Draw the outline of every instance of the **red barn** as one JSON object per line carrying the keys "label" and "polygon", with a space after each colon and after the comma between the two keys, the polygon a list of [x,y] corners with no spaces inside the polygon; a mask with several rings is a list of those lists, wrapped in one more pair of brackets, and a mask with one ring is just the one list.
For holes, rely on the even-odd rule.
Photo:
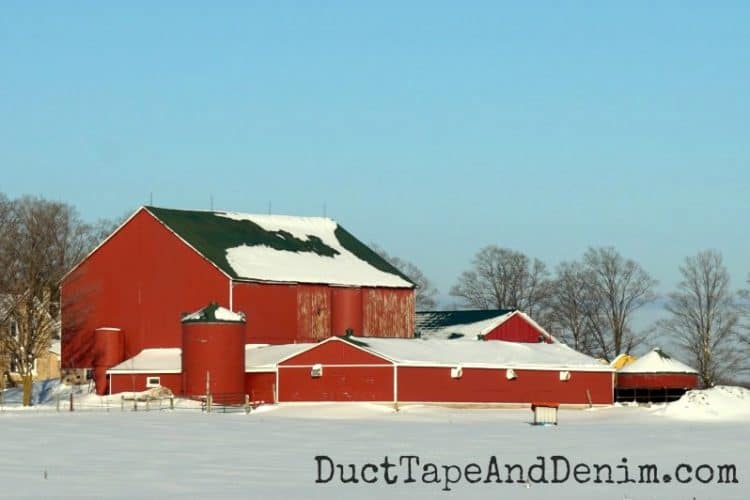
{"label": "red barn", "polygon": [[349,337],[345,339],[335,338],[300,348],[289,347],[292,353],[282,358],[279,345],[267,356],[263,356],[264,347],[254,349],[257,362],[250,359],[250,350],[246,364],[246,376],[263,371],[265,378],[255,378],[247,384],[257,394],[263,394],[266,402],[272,397],[274,402],[362,401],[394,403],[483,404],[512,404],[525,405],[538,401],[552,401],[567,405],[607,405],[613,402],[614,369],[559,343],[536,343],[456,341]]}
{"label": "red barn", "polygon": [[414,333],[414,285],[402,274],[331,219],[142,207],[66,276],[61,285],[63,304],[62,364],[64,368],[110,368],[116,360],[98,360],[94,331],[120,331],[123,338],[122,359],[132,358],[145,349],[181,347],[180,313],[194,310],[212,302],[247,315],[246,344],[278,344],[318,341],[350,330],[361,336],[412,337]]}
{"label": "red barn", "polygon": [[423,311],[416,312],[416,327],[417,333],[421,338],[438,339],[467,339],[500,340],[525,343],[552,342],[552,337],[528,315],[515,309],[498,309],[494,310]]}

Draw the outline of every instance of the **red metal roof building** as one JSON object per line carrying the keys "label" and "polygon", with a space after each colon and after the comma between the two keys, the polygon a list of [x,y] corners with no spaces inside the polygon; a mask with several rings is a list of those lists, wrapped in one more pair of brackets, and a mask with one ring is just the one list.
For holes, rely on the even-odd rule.
{"label": "red metal roof building", "polygon": [[277,344],[318,341],[350,330],[361,336],[411,337],[414,333],[414,285],[396,269],[331,219],[164,209],[153,207],[142,207],[66,276],[62,283],[62,368],[90,368],[96,365],[100,371],[113,366],[112,349],[106,349],[106,359],[99,360],[94,331],[120,331],[122,338],[122,360],[132,358],[145,349],[179,347],[182,341],[180,314],[214,302],[233,311],[244,311],[248,316],[245,342],[251,344]]}

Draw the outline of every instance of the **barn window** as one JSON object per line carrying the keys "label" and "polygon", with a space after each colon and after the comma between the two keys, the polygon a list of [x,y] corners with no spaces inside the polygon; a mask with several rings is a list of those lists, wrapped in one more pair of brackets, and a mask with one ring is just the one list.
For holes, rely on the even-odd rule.
{"label": "barn window", "polygon": [[323,368],[322,364],[314,364],[311,369],[311,377],[316,378],[318,378],[322,376],[323,372]]}
{"label": "barn window", "polygon": [[160,377],[156,376],[151,376],[146,378],[146,387],[149,388],[154,387],[158,387],[161,385],[160,382]]}
{"label": "barn window", "polygon": [[516,373],[512,368],[508,368],[507,370],[506,368],[506,379],[511,380],[516,379],[517,377]]}
{"label": "barn window", "polygon": [[462,367],[458,366],[457,367],[451,368],[451,378],[457,379],[462,377]]}
{"label": "barn window", "polygon": [[571,375],[570,371],[560,371],[559,373],[559,377],[561,381],[566,381],[570,380],[571,376]]}

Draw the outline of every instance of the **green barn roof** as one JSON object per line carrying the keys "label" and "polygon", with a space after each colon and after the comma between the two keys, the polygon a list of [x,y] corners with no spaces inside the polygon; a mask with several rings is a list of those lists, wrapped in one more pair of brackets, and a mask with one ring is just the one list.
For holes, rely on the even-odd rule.
{"label": "green barn roof", "polygon": [[233,279],[244,280],[315,283],[356,286],[413,287],[414,283],[397,269],[331,219],[315,217],[297,217],[277,215],[256,215],[216,211],[180,210],[147,206],[145,209]]}

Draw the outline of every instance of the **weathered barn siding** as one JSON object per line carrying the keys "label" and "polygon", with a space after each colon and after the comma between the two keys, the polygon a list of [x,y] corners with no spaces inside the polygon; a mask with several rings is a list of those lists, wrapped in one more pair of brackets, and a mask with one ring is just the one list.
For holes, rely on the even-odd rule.
{"label": "weathered barn siding", "polygon": [[484,340],[499,340],[526,343],[539,343],[541,338],[548,343],[552,341],[545,334],[519,314],[514,314],[491,331],[484,336]]}
{"label": "weathered barn siding", "polygon": [[408,338],[414,337],[415,328],[415,299],[414,290],[408,289],[363,288],[362,292],[363,310],[363,329],[362,336]]}
{"label": "weathered barn siding", "polygon": [[249,372],[245,374],[245,389],[246,393],[249,397],[251,402],[263,402],[267,404],[274,402],[274,392],[276,381],[276,371],[271,372]]}
{"label": "weathered barn siding", "polygon": [[182,395],[182,373],[160,373],[156,372],[154,373],[118,374],[109,374],[110,379],[109,384],[111,393],[114,394],[122,392],[138,392],[146,390],[146,381],[148,377],[160,377],[160,382],[161,386],[168,388],[176,395]]}
{"label": "weathered barn siding", "polygon": [[570,381],[560,381],[559,370],[531,370],[515,369],[516,379],[510,380],[506,378],[506,370],[501,368],[463,368],[462,378],[451,378],[451,367],[430,367],[398,366],[398,400],[402,402],[479,403],[531,403],[537,401],[548,401],[564,404],[587,404],[590,396],[592,404],[611,404],[613,400],[613,378],[611,372],[586,372],[572,371]]}
{"label": "weathered barn siding", "polygon": [[94,330],[100,327],[117,327],[127,332],[125,343],[125,357],[129,358],[146,348],[179,346],[181,342],[180,318],[182,312],[194,310],[213,300],[228,307],[229,291],[229,279],[178,238],[147,211],[142,210],[91,255],[63,281],[61,289],[63,305],[62,316],[63,329],[62,344],[62,356],[63,368],[92,367],[94,362]]}
{"label": "weathered barn siding", "polygon": [[297,285],[297,332],[296,339],[300,342],[313,342],[322,340],[329,337],[331,333],[331,296],[330,287],[326,285]]}

